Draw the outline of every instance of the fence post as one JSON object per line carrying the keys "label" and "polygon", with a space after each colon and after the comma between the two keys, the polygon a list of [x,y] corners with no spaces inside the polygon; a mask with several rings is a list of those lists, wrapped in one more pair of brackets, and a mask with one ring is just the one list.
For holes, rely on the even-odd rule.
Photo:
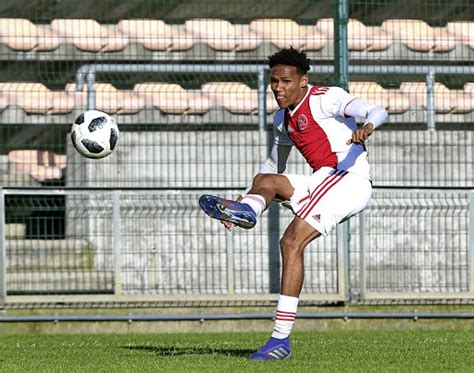
{"label": "fence post", "polygon": [[[231,232],[226,232],[226,251],[227,273],[227,290],[228,294],[235,294],[235,269],[234,265],[235,261],[234,254],[234,236],[233,231],[229,231]],[[227,199],[232,200],[235,198],[230,192],[226,196]]]}
{"label": "fence post", "polygon": [[0,185],[0,309],[3,309],[6,301],[6,296],[7,292],[6,285],[6,261],[5,238],[5,196],[3,188]]}
{"label": "fence post", "polygon": [[365,214],[363,210],[359,215],[359,249],[360,247],[359,256],[359,299],[365,299],[366,283],[366,270],[365,247]]}
{"label": "fence post", "polygon": [[474,295],[474,190],[470,190],[469,201],[469,230],[468,234],[469,238],[468,257],[468,262],[469,284],[469,292]]}
{"label": "fence post", "polygon": [[349,241],[350,237],[349,232],[350,226],[348,221],[342,223],[337,226],[337,263],[338,285],[338,293],[343,296],[345,301],[349,300]]}
{"label": "fence post", "polygon": [[266,79],[266,73],[267,73],[266,69],[261,69],[258,73],[258,97],[259,105],[258,103],[259,130],[263,132],[266,130],[266,91],[265,87]]}
{"label": "fence post", "polygon": [[432,70],[430,70],[426,77],[427,95],[427,129],[433,131],[435,130],[435,99],[434,94],[435,76],[435,72]]}
{"label": "fence post", "polygon": [[113,239],[114,261],[114,294],[119,297],[122,293],[121,266],[122,265],[121,254],[121,228],[120,205],[120,190],[113,190]]}
{"label": "fence post", "polygon": [[348,88],[348,67],[349,63],[348,42],[348,34],[347,27],[349,18],[348,13],[348,0],[335,0],[334,35],[334,49],[335,57],[334,59],[335,67],[334,71],[338,87],[346,89]]}

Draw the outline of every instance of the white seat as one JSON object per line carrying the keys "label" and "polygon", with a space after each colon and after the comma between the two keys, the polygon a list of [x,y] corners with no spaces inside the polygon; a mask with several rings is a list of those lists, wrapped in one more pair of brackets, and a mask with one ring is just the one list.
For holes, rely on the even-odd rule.
{"label": "white seat", "polygon": [[470,93],[463,90],[450,90],[450,98],[452,103],[453,109],[453,113],[466,113],[470,112],[474,110],[474,92]]}
{"label": "white seat", "polygon": [[192,34],[196,38],[194,39],[208,44],[211,48],[216,50],[231,51],[236,50],[236,31],[234,25],[225,20],[219,19],[193,19],[189,20],[186,20],[184,26],[186,31]]}
{"label": "white seat", "polygon": [[441,28],[435,29],[422,20],[410,19],[391,19],[383,22],[381,28],[388,33],[392,35],[394,41],[397,41],[407,46],[409,49],[420,52],[427,52],[431,51],[438,52],[448,52],[454,48],[456,43],[454,38],[442,29]]}
{"label": "white seat", "polygon": [[107,52],[123,50],[128,43],[128,37],[117,31],[113,27],[103,26],[93,19],[54,19],[51,23],[51,30],[55,32],[61,36],[65,42],[69,42],[73,44],[79,49],[92,52]]}
{"label": "white seat", "polygon": [[[418,108],[427,109],[427,88],[425,82],[403,82],[400,86],[400,91],[410,98],[410,106],[413,108]],[[449,89],[441,83],[436,82],[434,86],[434,91],[435,111],[439,113],[448,113],[453,108]]]}
{"label": "white seat", "polygon": [[126,34],[131,42],[141,43],[146,49],[163,51],[171,49],[173,42],[173,30],[171,27],[161,20],[130,19],[123,20],[120,20],[117,25],[117,29]]}
{"label": "white seat", "polygon": [[146,82],[148,83],[139,83],[134,86],[134,91],[145,100],[147,106],[157,107],[161,111],[166,114],[202,114],[208,111],[211,105],[209,98],[205,96],[199,91],[192,91],[186,90],[178,84]]}
{"label": "white seat", "polygon": [[259,19],[255,20],[250,23],[250,30],[256,33],[263,41],[270,42],[279,48],[287,48],[291,46],[297,49],[304,47],[304,39],[306,35],[306,29],[299,26],[294,20],[281,18],[268,18],[266,19]]}
{"label": "white seat", "polygon": [[52,180],[61,178],[63,174],[63,170],[66,166],[66,160],[65,156],[60,156],[50,151],[34,150],[15,150],[8,153],[9,167],[9,173],[14,174],[23,174],[30,175],[38,181]]}
{"label": "white seat", "polygon": [[455,38],[456,42],[468,45],[472,49],[474,49],[474,22],[462,21],[457,22],[448,22],[445,28],[446,31]]}
{"label": "white seat", "polygon": [[4,43],[10,48],[14,50],[27,51],[33,50],[38,44],[37,33],[37,26],[29,20],[20,18],[0,18],[0,43]]}
{"label": "white seat", "polygon": [[[95,83],[94,87],[95,91],[95,105],[97,110],[103,111],[109,114],[119,113],[120,114],[127,114],[136,113],[145,107],[145,101],[134,93],[133,91],[125,90],[117,90],[111,83]],[[66,85],[66,92],[75,99],[75,107],[83,109],[87,108],[87,88],[84,86],[82,91],[76,91],[76,83],[70,83]]]}
{"label": "white seat", "polygon": [[239,114],[249,114],[256,113],[258,106],[258,94],[257,90],[253,89],[242,83],[238,82],[212,82],[204,84],[201,88],[204,93],[208,95],[211,100],[216,106],[220,106],[232,113]]}

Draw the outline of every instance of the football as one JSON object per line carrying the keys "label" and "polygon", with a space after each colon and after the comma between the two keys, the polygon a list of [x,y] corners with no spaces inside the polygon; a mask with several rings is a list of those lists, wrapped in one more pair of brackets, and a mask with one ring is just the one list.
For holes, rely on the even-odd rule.
{"label": "football", "polygon": [[89,110],[79,115],[76,119],[72,126],[71,133],[71,140],[74,147],[84,157],[97,159],[106,157],[112,153],[116,148],[119,136],[119,131],[115,119],[103,112],[96,110]]}

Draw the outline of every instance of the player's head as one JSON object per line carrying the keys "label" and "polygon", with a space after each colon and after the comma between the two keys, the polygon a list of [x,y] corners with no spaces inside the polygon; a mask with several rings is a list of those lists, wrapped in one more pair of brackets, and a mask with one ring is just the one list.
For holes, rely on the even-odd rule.
{"label": "player's head", "polygon": [[271,71],[271,88],[280,107],[293,109],[304,97],[307,91],[308,79],[307,73],[310,68],[310,62],[305,53],[290,47],[281,50],[268,58]]}

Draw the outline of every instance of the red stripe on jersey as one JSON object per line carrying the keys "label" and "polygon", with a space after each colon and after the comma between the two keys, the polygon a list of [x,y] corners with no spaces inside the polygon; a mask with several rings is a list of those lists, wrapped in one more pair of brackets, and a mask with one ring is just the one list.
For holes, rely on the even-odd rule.
{"label": "red stripe on jersey", "polygon": [[311,201],[308,205],[308,206],[312,206],[300,217],[305,220],[309,213],[314,207],[322,198],[326,193],[338,183],[341,181],[348,172],[346,170],[342,175],[338,175],[334,181],[321,193],[313,199]]}

